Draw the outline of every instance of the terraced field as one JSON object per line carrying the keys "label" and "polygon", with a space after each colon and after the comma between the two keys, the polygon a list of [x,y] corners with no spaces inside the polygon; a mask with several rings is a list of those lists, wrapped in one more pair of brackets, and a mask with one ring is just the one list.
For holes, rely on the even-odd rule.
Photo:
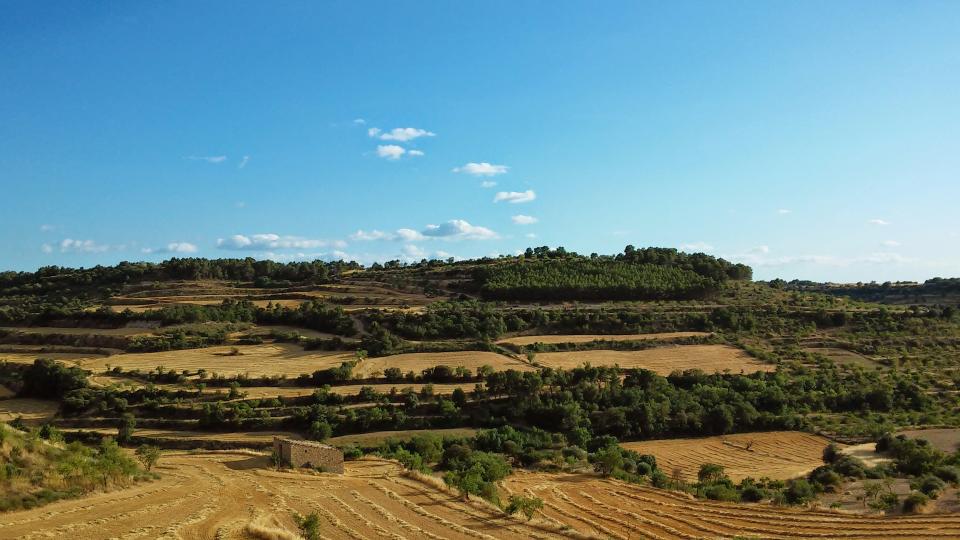
{"label": "terraced field", "polygon": [[704,332],[667,332],[665,333],[635,334],[616,334],[612,335],[596,334],[555,334],[512,337],[498,341],[498,343],[507,343],[522,346],[538,343],[550,344],[567,343],[587,343],[595,341],[632,341],[655,340],[666,340],[690,337],[703,337],[711,334]]}
{"label": "terraced field", "polygon": [[411,353],[365,359],[354,371],[355,376],[366,377],[390,367],[400,368],[405,373],[411,371],[418,373],[427,368],[442,365],[453,367],[463,366],[473,372],[478,368],[485,365],[491,366],[496,370],[504,370],[511,369],[521,371],[530,371],[535,369],[533,366],[507,356],[485,351],[465,351],[461,352]]}
{"label": "terraced field", "polygon": [[516,472],[504,482],[510,492],[536,495],[544,500],[543,519],[559,526],[563,524],[584,535],[623,540],[637,538],[673,539],[753,538],[772,539],[824,538],[851,539],[923,539],[960,537],[960,515],[950,514],[887,517],[818,510],[806,510],[759,504],[736,504],[696,500],[685,494],[597,478],[592,475],[553,475],[545,473]]}
{"label": "terraced field", "polygon": [[[12,399],[4,399],[0,400],[0,421],[5,422],[9,422],[21,416],[25,424],[30,425],[39,425],[53,418],[59,408],[59,403],[55,401],[25,398],[16,398]],[[9,392],[4,386],[3,388]]]}
{"label": "terraced field", "polygon": [[505,492],[534,494],[544,500],[544,509],[531,521],[509,517],[481,500],[464,501],[443,488],[437,480],[403,476],[395,463],[374,458],[347,463],[344,476],[270,470],[266,456],[244,451],[234,452],[165,453],[157,468],[162,479],[123,490],[95,494],[26,511],[0,514],[0,537],[32,540],[44,538],[127,539],[296,539],[292,513],[317,512],[321,519],[321,538],[358,540],[385,537],[400,539],[480,539],[639,538],[671,539],[744,538],[787,539],[801,538],[902,539],[957,538],[960,534],[960,516],[947,514],[900,517],[884,517],[782,508],[765,505],[739,505],[692,500],[681,494],[584,475],[517,472],[505,481]]}
{"label": "terraced field", "polygon": [[760,371],[770,372],[776,370],[774,365],[764,363],[752,357],[742,350],[726,345],[680,345],[633,351],[597,350],[540,353],[536,354],[535,361],[545,367],[569,369],[581,366],[586,363],[596,366],[612,366],[617,365],[623,368],[641,368],[650,370],[662,375],[667,375],[676,370],[699,369],[708,372],[752,373]]}
{"label": "terraced field", "polygon": [[822,451],[830,442],[822,437],[801,432],[783,431],[779,432],[746,433],[723,436],[688,439],[675,439],[622,443],[624,447],[641,453],[655,456],[660,469],[671,475],[677,470],[686,482],[696,482],[699,468],[703,463],[713,463],[723,465],[728,476],[736,482],[746,477],[780,479],[793,478],[804,474],[823,464]]}

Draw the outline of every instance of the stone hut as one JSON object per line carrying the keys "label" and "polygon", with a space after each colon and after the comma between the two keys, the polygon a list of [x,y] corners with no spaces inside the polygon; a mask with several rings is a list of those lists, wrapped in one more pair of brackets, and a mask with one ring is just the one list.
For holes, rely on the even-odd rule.
{"label": "stone hut", "polygon": [[305,467],[322,468],[325,472],[344,473],[344,460],[342,451],[335,447],[317,442],[311,441],[274,437],[273,442],[273,448],[281,463],[290,465],[292,467]]}

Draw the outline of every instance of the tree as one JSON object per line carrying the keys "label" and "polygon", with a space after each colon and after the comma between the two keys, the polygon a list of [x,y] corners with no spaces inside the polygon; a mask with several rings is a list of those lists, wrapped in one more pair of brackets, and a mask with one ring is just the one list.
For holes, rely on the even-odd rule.
{"label": "tree", "polygon": [[622,454],[619,448],[615,446],[608,446],[597,451],[594,455],[594,470],[604,476],[609,476],[618,469],[622,468],[624,461]]}
{"label": "tree", "polygon": [[320,515],[316,512],[312,512],[305,516],[295,513],[293,516],[295,522],[300,530],[301,535],[307,540],[319,540],[321,536],[320,533]]}
{"label": "tree", "polygon": [[543,500],[537,497],[527,497],[519,495],[510,495],[506,512],[511,515],[521,512],[529,521],[534,516],[537,511],[543,509]]}
{"label": "tree", "polygon": [[136,419],[131,413],[126,413],[121,417],[118,429],[117,441],[123,443],[129,442],[134,432],[136,424]]}
{"label": "tree", "polygon": [[313,440],[320,441],[326,440],[328,438],[332,435],[332,428],[329,423],[322,421],[315,421],[312,422],[308,431],[308,437]]}
{"label": "tree", "polygon": [[722,480],[725,476],[725,471],[722,465],[711,463],[705,463],[700,466],[698,473],[698,480],[702,483],[713,483]]}
{"label": "tree", "polygon": [[161,452],[158,447],[150,445],[142,445],[136,449],[135,453],[138,459],[147,471],[150,471],[152,468],[158,461],[161,456]]}

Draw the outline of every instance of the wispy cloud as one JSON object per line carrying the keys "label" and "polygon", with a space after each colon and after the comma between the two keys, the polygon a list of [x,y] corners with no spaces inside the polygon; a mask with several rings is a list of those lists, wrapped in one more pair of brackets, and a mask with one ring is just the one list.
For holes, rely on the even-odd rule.
{"label": "wispy cloud", "polygon": [[535,200],[536,196],[535,192],[532,190],[528,190],[523,192],[508,192],[504,191],[496,193],[493,201],[494,203],[502,201],[506,201],[510,203],[526,203]]}
{"label": "wispy cloud", "polygon": [[241,159],[238,165],[237,169],[242,169],[249,163],[250,157],[249,155],[244,155]]}
{"label": "wispy cloud", "polygon": [[57,228],[53,225],[49,224],[41,224],[38,229],[42,232],[50,232],[55,230]]}
{"label": "wispy cloud", "polygon": [[469,240],[486,240],[498,238],[498,235],[493,231],[485,227],[472,225],[464,220],[458,219],[454,219],[438,225],[429,225],[420,233],[426,237],[431,237],[458,240],[462,239]]}
{"label": "wispy cloud", "polygon": [[340,240],[332,240],[312,239],[295,236],[283,236],[271,233],[249,235],[237,234],[227,238],[219,238],[216,244],[218,248],[230,250],[254,250],[277,249],[314,249],[332,246],[340,248],[346,247],[346,243]]}
{"label": "wispy cloud", "polygon": [[406,153],[411,156],[423,156],[426,154],[422,151],[418,150],[414,149],[415,150],[410,150]]}
{"label": "wispy cloud", "polygon": [[216,156],[187,156],[186,159],[193,161],[202,161],[213,164],[219,164],[224,162],[227,160],[227,156],[223,155],[218,155]]}
{"label": "wispy cloud", "polygon": [[527,215],[519,214],[511,217],[512,223],[520,225],[528,225],[537,223],[539,221],[538,218]]}
{"label": "wispy cloud", "polygon": [[901,242],[894,240],[886,240],[882,242],[882,245],[888,247],[897,247],[901,246]]}
{"label": "wispy cloud", "polygon": [[464,173],[476,176],[494,176],[504,174],[508,172],[509,167],[504,165],[497,165],[484,162],[477,163],[471,162],[451,170],[455,173]]}
{"label": "wispy cloud", "polygon": [[792,212],[792,210],[783,208],[781,208],[777,210],[777,212],[778,214],[783,215],[791,214]]}
{"label": "wispy cloud", "polygon": [[188,242],[172,242],[161,248],[142,248],[141,252],[149,254],[150,253],[168,253],[189,254],[198,252],[198,246]]}
{"label": "wispy cloud", "polygon": [[374,229],[370,231],[365,231],[359,228],[354,234],[349,235],[349,239],[355,241],[369,241],[385,239],[392,239],[392,235],[388,233]]}
{"label": "wispy cloud", "polygon": [[415,230],[407,228],[401,228],[396,231],[396,237],[404,241],[415,241],[423,239],[425,237],[421,233]]}
{"label": "wispy cloud", "polygon": [[62,253],[67,253],[71,252],[76,253],[100,253],[105,252],[111,249],[110,245],[100,244],[92,240],[76,240],[67,238],[62,240],[59,244],[59,251]]}
{"label": "wispy cloud", "polygon": [[407,152],[403,147],[396,145],[378,145],[376,153],[377,152],[378,157],[384,158],[390,160],[397,160]]}
{"label": "wispy cloud", "polygon": [[368,136],[382,140],[387,141],[407,142],[422,137],[433,137],[437,134],[424,129],[408,127],[404,128],[395,128],[389,131],[385,132],[378,128],[373,127],[368,129]]}
{"label": "wispy cloud", "polygon": [[491,188],[496,186],[498,182],[490,180],[486,180],[481,182],[481,187],[486,188]]}
{"label": "wispy cloud", "polygon": [[687,243],[679,245],[681,251],[690,252],[701,252],[706,253],[710,252],[714,250],[713,246],[707,243],[702,241]]}
{"label": "wispy cloud", "polygon": [[890,225],[890,222],[878,218],[874,218],[869,220],[868,223],[875,225],[881,226],[885,226]]}
{"label": "wispy cloud", "polygon": [[45,243],[41,245],[41,251],[46,254],[50,254],[53,253],[54,249],[50,244],[46,243]]}
{"label": "wispy cloud", "polygon": [[365,119],[361,118],[357,118],[352,121],[354,125],[364,125],[367,123]]}

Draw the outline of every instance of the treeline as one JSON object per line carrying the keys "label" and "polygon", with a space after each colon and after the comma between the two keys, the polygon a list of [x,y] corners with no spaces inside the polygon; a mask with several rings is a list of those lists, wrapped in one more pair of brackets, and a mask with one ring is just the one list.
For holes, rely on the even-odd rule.
{"label": "treeline", "polygon": [[293,307],[286,307],[279,304],[269,304],[265,307],[258,307],[249,300],[227,300],[218,305],[203,305],[179,304],[141,312],[127,310],[116,312],[106,306],[93,312],[73,307],[68,308],[48,307],[43,313],[31,314],[0,310],[0,324],[21,324],[40,325],[54,321],[69,320],[81,326],[106,327],[119,327],[134,321],[158,321],[164,325],[206,323],[210,322],[274,324],[294,326],[348,336],[356,335],[356,329],[352,320],[342,307],[329,305],[320,301],[310,300]]}
{"label": "treeline", "polygon": [[531,301],[546,300],[552,301],[573,300],[635,300],[698,299],[707,297],[719,288],[721,282],[682,268],[596,259],[573,259],[569,260],[535,260],[482,267],[476,270],[474,277],[481,285],[480,292],[486,299]]}
{"label": "treeline", "polygon": [[102,286],[110,287],[145,281],[188,280],[218,280],[253,281],[262,277],[267,281],[285,280],[295,282],[324,283],[346,270],[359,269],[359,265],[353,262],[347,263],[342,261],[328,262],[321,261],[280,263],[268,260],[258,260],[248,257],[243,259],[174,258],[159,263],[141,262],[122,262],[114,266],[97,266],[90,268],[74,268],[55,266],[42,267],[35,272],[0,272],[0,296],[23,294],[41,294],[68,289]]}

